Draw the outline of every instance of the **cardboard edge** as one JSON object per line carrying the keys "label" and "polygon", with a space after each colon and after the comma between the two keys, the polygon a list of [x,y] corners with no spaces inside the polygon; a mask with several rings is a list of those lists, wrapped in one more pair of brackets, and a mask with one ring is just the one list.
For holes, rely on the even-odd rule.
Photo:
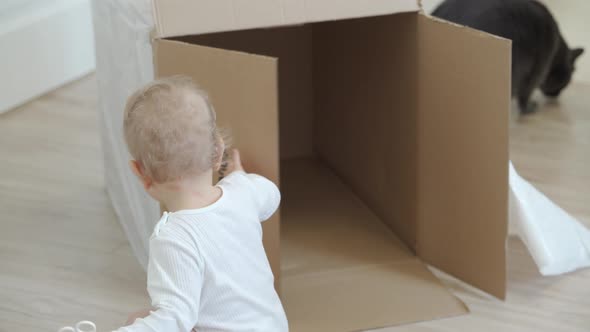
{"label": "cardboard edge", "polygon": [[430,265],[417,255],[416,257],[424,266],[434,277],[440,286],[449,292],[456,300],[459,304],[463,310],[463,313],[459,313],[455,315],[449,316],[442,316],[432,320],[438,320],[465,315],[470,313],[471,311],[463,299],[456,295],[455,292],[450,289],[434,272],[430,267]]}
{"label": "cardboard edge", "polygon": [[449,21],[429,14],[423,11],[420,11],[419,15],[434,22],[438,24],[447,24],[459,28],[465,29],[469,33],[475,34],[481,37],[489,37],[503,41],[507,41],[512,45],[512,40],[499,36],[480,30],[472,28],[468,26]]}
{"label": "cardboard edge", "polygon": [[[208,49],[214,50],[218,50],[238,55],[246,55],[255,56],[268,59],[269,60],[275,60],[278,64],[279,58],[267,55],[255,53],[251,53],[229,49],[214,47],[193,43],[172,39],[166,38],[156,37],[153,42],[154,44],[163,42],[164,43],[175,43],[188,46],[186,47],[194,47],[196,46]],[[157,47],[154,47],[154,65],[157,61]]]}

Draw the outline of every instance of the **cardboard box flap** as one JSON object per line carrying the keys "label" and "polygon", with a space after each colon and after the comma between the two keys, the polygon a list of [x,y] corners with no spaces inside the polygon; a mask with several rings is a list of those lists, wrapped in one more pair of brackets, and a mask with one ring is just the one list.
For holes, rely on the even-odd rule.
{"label": "cardboard box flap", "polygon": [[349,18],[372,16],[419,10],[418,2],[414,0],[373,0],[369,1],[347,0],[195,0],[153,0],[153,9],[157,37],[167,37],[191,35],[215,32],[298,24]]}
{"label": "cardboard box flap", "polygon": [[372,266],[362,266],[357,269],[342,271],[330,271],[320,274],[313,274],[285,277],[283,281],[283,304],[289,319],[291,332],[336,332],[359,331],[451,317],[465,314],[469,311],[464,304],[448,293],[444,287],[420,261],[416,260],[405,264],[392,264]]}
{"label": "cardboard box flap", "polygon": [[[242,153],[243,162],[251,172],[262,174],[276,183],[279,183],[279,161],[277,60],[274,58],[218,49],[169,40],[156,40],[154,44],[156,77],[162,77],[180,74],[191,76],[210,96],[217,112],[217,125],[222,128],[230,128],[235,145]],[[275,276],[278,280],[280,275],[279,260],[279,218],[275,216],[264,223],[264,245]]]}
{"label": "cardboard box flap", "polygon": [[499,298],[504,298],[506,290],[506,249],[508,198],[508,121],[510,107],[511,55],[510,41],[469,29],[420,15],[418,27],[419,62],[418,139],[418,255],[427,262]]}
{"label": "cardboard box flap", "polygon": [[468,312],[464,304],[450,293],[426,267],[364,203],[326,166],[320,161],[312,159],[299,159],[282,162],[282,190],[283,194],[281,247],[282,263],[282,299],[290,324],[290,332],[330,332],[357,331],[464,314]]}

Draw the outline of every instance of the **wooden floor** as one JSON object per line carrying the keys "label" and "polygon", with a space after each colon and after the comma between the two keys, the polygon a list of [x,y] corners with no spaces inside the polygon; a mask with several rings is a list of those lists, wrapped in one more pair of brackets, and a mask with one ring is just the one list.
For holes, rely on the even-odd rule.
{"label": "wooden floor", "polygon": [[[0,116],[0,214],[0,332],[56,331],[59,327],[84,319],[94,320],[99,326],[99,331],[108,331],[119,326],[130,309],[147,305],[144,274],[134,258],[107,198],[103,182],[103,171],[97,123],[95,82],[92,76],[32,102],[12,112]],[[559,277],[541,277],[521,242],[511,237],[509,241],[509,288],[507,302],[500,302],[471,289],[459,282],[443,277],[446,284],[469,305],[473,312],[467,316],[387,329],[383,331],[408,332],[459,331],[521,332],[534,331],[590,331],[590,269]],[[547,105],[537,114],[521,119],[515,118],[511,125],[511,156],[520,173],[569,211],[590,225],[590,85],[579,84],[571,87],[561,99],[561,105]]]}

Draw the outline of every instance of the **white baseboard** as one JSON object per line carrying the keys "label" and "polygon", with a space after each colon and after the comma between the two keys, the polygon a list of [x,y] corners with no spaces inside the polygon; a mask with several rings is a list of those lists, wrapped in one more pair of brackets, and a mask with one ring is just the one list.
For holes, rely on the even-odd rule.
{"label": "white baseboard", "polygon": [[0,15],[0,85],[0,114],[95,70],[95,58],[90,4],[88,0],[27,0],[6,9]]}

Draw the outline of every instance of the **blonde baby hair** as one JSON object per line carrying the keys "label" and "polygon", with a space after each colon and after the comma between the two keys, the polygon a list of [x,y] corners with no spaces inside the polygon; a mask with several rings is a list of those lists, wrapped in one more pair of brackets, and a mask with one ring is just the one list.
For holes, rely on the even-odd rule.
{"label": "blonde baby hair", "polygon": [[213,168],[223,152],[224,148],[223,140],[216,126],[216,115],[207,94],[197,86],[191,78],[186,76],[172,76],[156,80],[139,89],[129,97],[125,108],[123,125],[124,137],[131,155],[140,165],[147,176],[160,183],[178,180],[190,176],[197,175]]}

